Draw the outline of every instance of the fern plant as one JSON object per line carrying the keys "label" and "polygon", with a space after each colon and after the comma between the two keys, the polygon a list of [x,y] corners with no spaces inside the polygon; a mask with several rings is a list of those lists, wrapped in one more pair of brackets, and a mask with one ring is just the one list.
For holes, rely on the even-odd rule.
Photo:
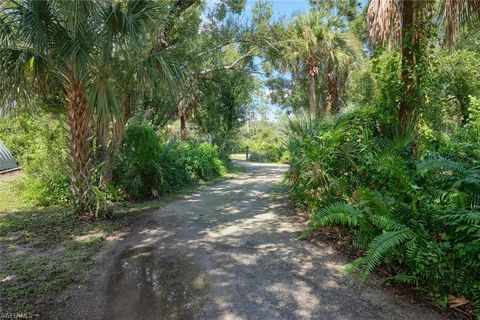
{"label": "fern plant", "polygon": [[447,214],[414,204],[407,205],[382,196],[377,192],[367,189],[362,189],[359,203],[353,204],[341,202],[323,208],[312,214],[308,227],[312,230],[333,224],[345,226],[353,230],[355,244],[364,250],[364,255],[349,264],[347,270],[359,272],[361,279],[365,280],[372,271],[381,264],[386,264],[395,275],[388,279],[422,286],[431,297],[441,305],[446,293],[462,295],[476,301],[480,295],[478,289],[479,284],[478,275],[470,270],[480,270],[480,213],[469,211]]}
{"label": "fern plant", "polygon": [[347,203],[339,203],[325,207],[314,214],[310,219],[309,228],[315,229],[334,224],[347,226],[355,229],[355,239],[357,246],[366,249],[364,256],[353,264],[361,270],[362,276],[364,279],[391,253],[400,250],[401,247],[411,246],[417,235],[411,228],[403,223],[399,217],[395,215],[395,210],[392,210],[379,195],[366,188],[361,191],[361,200],[359,204],[355,206]]}

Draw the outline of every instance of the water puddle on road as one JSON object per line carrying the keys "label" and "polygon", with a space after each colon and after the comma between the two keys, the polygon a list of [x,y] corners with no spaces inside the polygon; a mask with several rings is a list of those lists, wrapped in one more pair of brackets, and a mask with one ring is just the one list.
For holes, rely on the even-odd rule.
{"label": "water puddle on road", "polygon": [[106,309],[103,319],[131,319],[193,319],[204,303],[207,289],[206,277],[190,258],[172,253],[162,252],[146,247],[125,250],[116,261],[108,283],[108,297]]}

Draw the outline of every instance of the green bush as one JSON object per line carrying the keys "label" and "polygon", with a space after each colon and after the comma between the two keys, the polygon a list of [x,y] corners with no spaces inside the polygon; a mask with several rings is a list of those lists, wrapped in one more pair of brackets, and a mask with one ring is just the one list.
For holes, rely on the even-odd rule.
{"label": "green bush", "polygon": [[115,166],[114,175],[114,182],[127,194],[133,199],[137,199],[163,193],[169,190],[173,187],[169,178],[170,170],[173,160],[162,144],[157,134],[151,127],[141,124],[132,123],[126,129],[124,135],[118,158]]}
{"label": "green bush", "polygon": [[[476,309],[480,307],[480,217],[478,210],[480,195],[480,170],[478,166],[480,158],[473,152],[459,152],[467,141],[457,142],[453,140],[436,150],[422,149],[415,158],[404,151],[410,141],[386,136],[376,124],[381,121],[375,109],[364,109],[342,115],[336,122],[301,119],[290,122],[289,147],[291,158],[289,181],[293,200],[310,211],[309,231],[332,224],[340,224],[351,230],[354,240],[353,245],[363,250],[364,255],[351,263],[350,268],[360,272],[363,278],[381,265],[394,275],[390,279],[412,283],[422,289],[440,305],[445,307],[447,295],[463,296],[472,301]],[[480,150],[477,136],[470,131],[468,143],[471,149]],[[469,126],[465,130],[475,130],[476,114],[472,111]]]}
{"label": "green bush", "polygon": [[206,181],[217,176],[219,176],[225,173],[225,168],[220,158],[218,147],[208,143],[204,142],[199,144],[191,143],[180,143],[176,150],[179,160],[180,166],[188,173],[190,181]]}
{"label": "green bush", "polygon": [[66,150],[67,139],[63,125],[63,119],[64,115],[60,112],[45,111],[45,107],[36,107],[22,112],[6,114],[0,122],[0,137],[6,144],[16,158],[24,173],[23,178],[20,183],[21,197],[35,205],[46,205],[64,204],[68,202],[70,198],[67,157]]}
{"label": "green bush", "polygon": [[130,123],[125,131],[121,148],[115,165],[114,176],[114,183],[120,187],[131,199],[138,199],[160,195],[177,189],[189,184],[200,181],[206,181],[224,173],[225,168],[220,158],[217,147],[205,142],[201,143],[171,141],[167,143],[162,142],[160,138],[152,128],[146,124]]}

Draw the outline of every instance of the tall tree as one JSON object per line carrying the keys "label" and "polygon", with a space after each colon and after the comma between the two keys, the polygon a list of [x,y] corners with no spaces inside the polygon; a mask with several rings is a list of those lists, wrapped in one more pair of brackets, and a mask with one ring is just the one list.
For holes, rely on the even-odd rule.
{"label": "tall tree", "polygon": [[[353,35],[337,28],[337,21],[331,18],[325,10],[315,10],[306,14],[295,17],[288,29],[288,39],[283,41],[280,45],[283,64],[286,69],[295,73],[301,73],[308,81],[310,115],[314,117],[326,112],[337,112],[339,108],[339,94],[343,85],[344,79],[351,64],[361,56],[361,44]],[[323,102],[319,91],[321,87],[326,87]]]}
{"label": "tall tree", "polygon": [[42,83],[51,80],[62,84],[61,94],[65,97],[69,136],[69,163],[73,204],[77,213],[90,216],[95,210],[95,201],[92,186],[92,173],[94,162],[92,155],[92,137],[94,136],[92,118],[93,113],[98,119],[108,114],[115,114],[118,109],[118,96],[109,76],[112,55],[114,51],[122,49],[126,42],[136,42],[141,40],[148,24],[155,24],[155,18],[161,9],[158,3],[144,0],[130,0],[122,2],[104,1],[72,1],[28,0],[19,2],[10,0],[4,3],[1,11],[2,33],[0,40],[0,75],[2,84],[0,89],[7,102],[16,101],[52,88],[47,87]]}
{"label": "tall tree", "polygon": [[[401,64],[401,77],[403,88],[399,103],[398,119],[399,123],[399,130],[403,135],[415,121],[418,106],[422,105],[422,95],[420,91],[422,73],[418,69],[422,66],[425,48],[429,35],[430,25],[434,12],[435,5],[434,1],[416,0],[370,0],[367,15],[370,43],[374,46],[388,42],[391,45],[400,45],[402,55]],[[469,18],[478,18],[480,14],[480,0],[444,0],[439,3],[438,13],[443,21],[446,41],[451,43],[455,40],[460,24]]]}

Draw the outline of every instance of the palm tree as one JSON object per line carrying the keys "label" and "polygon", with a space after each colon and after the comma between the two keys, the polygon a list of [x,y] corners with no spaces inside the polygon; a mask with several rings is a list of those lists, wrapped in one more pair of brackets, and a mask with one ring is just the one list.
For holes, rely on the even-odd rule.
{"label": "palm tree", "polygon": [[305,74],[309,81],[309,91],[310,113],[313,117],[324,111],[321,105],[318,88],[322,83],[326,83],[326,103],[328,112],[334,112],[338,110],[339,84],[351,63],[357,59],[361,54],[361,46],[359,41],[351,34],[340,30],[336,30],[334,21],[329,18],[328,14],[321,10],[315,10],[306,14],[296,17],[289,28],[293,38],[287,44],[285,52],[286,62],[294,71],[299,70]]}
{"label": "palm tree", "polygon": [[[400,45],[402,54],[401,67],[401,76],[403,88],[399,104],[399,111],[398,115],[400,131],[403,135],[414,120],[417,106],[421,104],[421,95],[418,90],[421,75],[418,70],[422,63],[422,49],[427,44],[429,25],[435,10],[433,1],[417,0],[370,0],[367,15],[370,42],[372,46],[386,42],[390,45]],[[441,0],[437,9],[442,22],[447,43],[453,43],[460,24],[470,18],[480,18],[480,0]]]}
{"label": "palm tree", "polygon": [[327,112],[331,114],[338,113],[340,105],[339,104],[339,96],[343,93],[347,76],[354,63],[359,61],[361,58],[361,46],[360,42],[353,34],[345,32],[331,32],[326,34],[332,38],[325,42],[325,52],[326,58],[324,64],[325,81],[327,85],[327,95],[326,99],[327,105]]}
{"label": "palm tree", "polygon": [[[196,10],[199,0],[174,0],[169,6],[165,6],[165,1],[161,2],[160,12],[151,12],[155,23],[149,27],[155,32],[148,32],[155,35],[153,39],[149,37],[142,36],[140,41],[130,41],[127,49],[128,55],[120,55],[118,63],[114,69],[115,82],[119,85],[120,116],[112,123],[105,147],[106,151],[104,157],[99,157],[102,164],[101,179],[102,184],[108,184],[112,183],[113,164],[121,144],[124,131],[128,121],[135,113],[135,109],[140,102],[151,101],[158,101],[160,96],[164,99],[176,98],[178,92],[184,92],[179,86],[184,82],[184,73],[178,62],[185,60],[184,54],[181,49],[176,48],[178,43],[183,41],[185,34],[176,32],[179,23],[186,23],[186,19],[182,16],[187,12]],[[191,23],[195,24],[196,19],[191,19]],[[201,15],[197,9],[196,16]],[[165,110],[165,100],[162,105]]]}
{"label": "palm tree", "polygon": [[[37,0],[12,1],[4,2],[0,14],[0,75],[2,96],[7,103],[30,97],[36,93],[43,93],[47,90],[54,91],[64,97],[66,107],[69,137],[69,162],[72,195],[75,211],[80,214],[90,214],[94,212],[95,201],[92,189],[92,173],[94,162],[92,155],[94,131],[93,116],[107,128],[112,114],[119,114],[119,100],[115,87],[111,82],[112,63],[114,54],[128,47],[127,43],[137,42],[145,38],[146,27],[149,23],[154,25],[156,14],[160,8],[155,2],[144,0],[130,0],[122,2],[73,0],[69,1]],[[54,84],[62,84],[59,89]]]}

